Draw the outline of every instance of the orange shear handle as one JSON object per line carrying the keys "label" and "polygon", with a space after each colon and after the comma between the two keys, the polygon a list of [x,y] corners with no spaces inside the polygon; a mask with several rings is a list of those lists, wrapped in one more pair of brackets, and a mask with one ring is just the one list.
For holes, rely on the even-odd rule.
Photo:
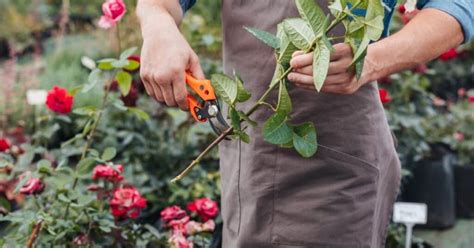
{"label": "orange shear handle", "polygon": [[[201,98],[205,101],[212,101],[216,100],[216,96],[210,80],[198,80],[192,76],[188,73],[186,73],[185,77],[187,85]],[[199,116],[197,112],[203,108],[203,105],[198,102],[196,98],[192,95],[188,93],[187,100],[189,110],[193,118],[197,121],[206,123],[207,119]]]}

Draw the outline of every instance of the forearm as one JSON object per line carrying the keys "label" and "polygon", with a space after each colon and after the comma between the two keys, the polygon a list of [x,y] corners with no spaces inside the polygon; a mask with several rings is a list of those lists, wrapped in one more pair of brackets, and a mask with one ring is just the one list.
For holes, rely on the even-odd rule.
{"label": "forearm", "polygon": [[136,13],[140,22],[141,28],[144,35],[149,32],[159,31],[161,25],[167,25],[172,24],[173,20],[177,27],[181,21],[183,17],[183,12],[180,5],[178,0],[138,0],[137,6]]}
{"label": "forearm", "polygon": [[424,63],[437,57],[448,49],[458,46],[463,40],[463,32],[459,23],[455,18],[448,14],[439,10],[433,9],[424,9],[417,14],[403,29],[389,37],[374,43],[369,46],[367,55],[365,61],[365,65],[363,75],[363,80],[367,82],[379,79],[386,76],[403,70],[412,68],[421,63]]}

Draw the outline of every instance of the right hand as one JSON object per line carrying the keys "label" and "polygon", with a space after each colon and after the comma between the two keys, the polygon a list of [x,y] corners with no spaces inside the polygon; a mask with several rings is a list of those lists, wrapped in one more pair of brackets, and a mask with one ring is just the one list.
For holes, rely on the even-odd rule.
{"label": "right hand", "polygon": [[149,95],[158,101],[166,103],[169,106],[179,106],[183,111],[188,109],[186,98],[188,93],[186,88],[185,77],[185,72],[188,71],[197,79],[204,79],[204,75],[198,57],[180,32],[173,18],[168,14],[163,12],[147,16],[150,20],[147,25],[142,25],[143,43],[141,54],[141,65],[140,74],[146,90]]}

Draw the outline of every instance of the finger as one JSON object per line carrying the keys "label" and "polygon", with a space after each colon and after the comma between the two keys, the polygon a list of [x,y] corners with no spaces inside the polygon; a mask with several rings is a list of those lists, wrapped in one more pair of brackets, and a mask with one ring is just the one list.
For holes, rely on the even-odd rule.
{"label": "finger", "polygon": [[324,85],[321,91],[326,93],[345,94],[350,94],[354,93],[354,92],[350,86],[351,85],[341,84],[337,84],[333,85]]}
{"label": "finger", "polygon": [[334,45],[333,46],[334,50],[331,54],[331,56],[330,60],[333,61],[346,57],[351,57],[352,59],[352,49],[350,45],[345,43],[338,43]]}
{"label": "finger", "polygon": [[154,94],[153,93],[155,100],[156,98],[156,101],[163,103],[164,101],[163,95],[161,89],[158,84],[154,83],[151,85],[149,86],[151,86],[151,90],[152,90]]}
{"label": "finger", "polygon": [[325,81],[326,86],[327,85],[344,84],[351,84],[352,82],[352,75],[349,73],[339,73],[341,74],[328,75]]}
{"label": "finger", "polygon": [[343,73],[348,72],[349,72],[350,69],[351,59],[347,59],[346,58],[342,59],[336,60],[330,63],[328,71],[328,76],[330,75]]}
{"label": "finger", "polygon": [[303,84],[313,85],[313,77],[308,75],[303,74],[294,72],[293,72],[289,74],[288,77],[289,80],[294,83]]}
{"label": "finger", "polygon": [[176,102],[180,109],[185,110],[189,109],[188,108],[187,101],[186,102],[187,90],[185,84],[184,74],[181,73],[177,73],[174,78],[172,83],[173,89],[174,98]]}
{"label": "finger", "polygon": [[294,72],[311,76],[313,75],[313,66],[311,65],[309,66],[308,66],[301,68],[295,69]]}
{"label": "finger", "polygon": [[295,51],[292,55],[292,58],[297,56],[305,54],[304,53],[304,51],[298,50],[299,51]]}
{"label": "finger", "polygon": [[313,53],[307,53],[309,54],[304,54],[296,56],[291,59],[290,64],[293,68],[300,68],[312,65],[313,59]]}
{"label": "finger", "polygon": [[315,86],[313,85],[305,84],[295,83],[295,87],[296,85],[297,87],[309,90],[315,90]]}
{"label": "finger", "polygon": [[161,91],[163,95],[164,100],[167,106],[173,107],[177,106],[177,104],[174,97],[173,88],[170,82],[165,82],[167,83],[161,83],[160,85]]}
{"label": "finger", "polygon": [[194,54],[190,56],[189,67],[188,69],[195,78],[201,80],[205,79],[205,76],[202,69],[198,56],[195,54]]}
{"label": "finger", "polygon": [[147,93],[150,97],[155,98],[154,92],[151,86],[151,84],[148,76],[146,76],[142,74],[141,73],[141,78],[144,86]]}

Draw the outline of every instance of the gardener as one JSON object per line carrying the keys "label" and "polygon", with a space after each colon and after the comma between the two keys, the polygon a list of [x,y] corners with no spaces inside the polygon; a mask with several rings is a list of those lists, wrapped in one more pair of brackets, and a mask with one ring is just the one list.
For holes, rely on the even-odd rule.
{"label": "gardener", "polygon": [[[352,55],[350,46],[342,43],[334,45],[327,79],[320,95],[314,92],[311,67],[313,55],[296,52],[290,64],[296,69],[287,78],[297,86],[290,90],[294,106],[292,123],[315,122],[319,141],[318,151],[314,157],[305,160],[292,150],[281,148],[264,142],[259,128],[249,128],[251,143],[246,144],[235,141],[225,141],[220,147],[222,186],[223,247],[352,247],[383,247],[392,207],[399,187],[400,165],[378,92],[376,80],[395,72],[408,69],[437,57],[443,52],[473,37],[473,2],[469,0],[419,0],[419,5],[425,4],[423,9],[398,33],[370,45],[361,79],[357,80],[350,66]],[[183,17],[183,10],[187,10],[194,1],[176,0],[139,0],[137,12],[141,23],[143,39],[141,75],[148,93],[159,101],[185,109],[187,92],[183,76],[186,69],[201,80],[204,76],[198,58],[177,27]],[[273,76],[275,60],[271,50],[244,30],[244,26],[254,27],[275,33],[277,24],[284,18],[298,16],[294,0],[224,0],[222,10],[224,41],[224,70],[229,75],[234,70],[241,74],[254,100],[262,95]],[[386,30],[396,0],[384,0],[386,10]],[[270,110],[260,109],[251,116],[260,123],[269,116]],[[317,0],[318,4],[327,10],[327,0]],[[341,34],[341,27],[334,33]]]}

